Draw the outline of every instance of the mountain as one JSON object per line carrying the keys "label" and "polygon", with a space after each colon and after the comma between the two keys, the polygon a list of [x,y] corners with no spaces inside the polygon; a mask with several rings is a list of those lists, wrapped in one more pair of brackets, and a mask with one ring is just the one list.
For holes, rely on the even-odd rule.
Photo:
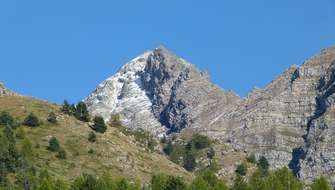
{"label": "mountain", "polygon": [[201,128],[215,119],[217,113],[239,102],[240,98],[232,92],[227,92],[212,84],[208,79],[207,73],[200,71],[193,65],[178,57],[165,48],[158,48],[158,49],[144,53],[123,66],[115,75],[100,84],[97,88],[85,101],[90,111],[94,115],[98,115],[103,116],[107,121],[114,114],[120,114],[122,122],[128,127],[145,129],[159,136],[166,133],[178,132],[185,128],[192,126]]}
{"label": "mountain", "polygon": [[[122,123],[130,128],[142,128],[158,136],[173,134],[181,136],[191,133],[203,133],[216,140],[218,144],[224,145],[230,150],[215,150],[220,154],[222,163],[232,155],[225,152],[234,152],[240,155],[254,154],[258,157],[265,156],[269,161],[272,168],[287,166],[293,170],[296,175],[305,181],[309,182],[321,175],[325,175],[335,184],[334,168],[335,169],[333,142],[335,112],[334,108],[335,88],[335,48],[323,49],[321,53],[304,62],[301,66],[291,66],[273,81],[264,89],[254,88],[246,98],[241,98],[231,91],[224,90],[211,83],[207,74],[199,70],[195,66],[180,58],[165,48],[161,47],[143,54],[126,64],[113,76],[100,84],[97,88],[85,101],[92,115],[101,115],[108,121],[112,115],[120,115]],[[223,176],[235,171],[231,169],[227,171],[221,164]]]}

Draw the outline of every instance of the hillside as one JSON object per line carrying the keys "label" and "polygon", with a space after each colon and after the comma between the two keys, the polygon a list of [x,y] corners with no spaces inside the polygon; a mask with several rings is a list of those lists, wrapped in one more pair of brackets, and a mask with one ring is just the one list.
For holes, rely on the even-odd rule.
{"label": "hillside", "polygon": [[[73,179],[85,173],[97,175],[106,173],[114,177],[124,177],[142,182],[148,182],[153,174],[161,173],[165,173],[170,175],[181,176],[188,179],[193,176],[180,167],[156,152],[153,152],[143,147],[133,138],[125,135],[117,128],[109,127],[106,133],[102,134],[97,134],[97,142],[91,144],[88,140],[88,135],[91,130],[87,123],[81,122],[71,116],[65,115],[60,112],[60,107],[56,105],[29,97],[12,95],[8,96],[0,96],[0,112],[5,111],[10,113],[17,119],[22,122],[29,113],[34,113],[44,123],[40,126],[34,128],[21,126],[26,134],[26,138],[30,139],[33,145],[34,156],[33,161],[34,165],[38,168],[46,168],[53,174],[69,180]],[[52,137],[56,137],[59,141],[62,148],[64,148],[67,154],[67,158],[63,160],[56,158],[56,154],[47,150],[48,140]],[[51,124],[46,121],[50,112],[56,113],[59,124]],[[19,141],[18,146],[21,146]]]}

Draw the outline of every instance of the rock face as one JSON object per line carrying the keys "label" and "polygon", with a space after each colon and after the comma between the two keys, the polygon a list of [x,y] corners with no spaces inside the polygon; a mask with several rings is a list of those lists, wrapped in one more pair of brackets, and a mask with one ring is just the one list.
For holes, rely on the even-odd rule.
{"label": "rock face", "polygon": [[325,175],[329,177],[335,182],[335,150],[333,141],[335,129],[335,48],[325,49],[319,54],[306,61],[303,65],[290,67],[273,81],[264,89],[253,89],[246,98],[242,99],[233,93],[221,89],[210,82],[206,73],[199,70],[193,65],[178,57],[164,48],[159,48],[151,52],[147,52],[136,58],[121,68],[119,72],[104,82],[85,100],[92,114],[103,116],[107,121],[111,114],[120,114],[123,123],[128,127],[145,129],[157,135],[168,134],[172,132],[183,133],[187,131],[201,132],[222,143],[228,144],[235,150],[247,153],[254,153],[258,156],[264,155],[269,161],[273,168],[288,166],[302,179],[309,181],[320,175]]}
{"label": "rock face", "polygon": [[5,87],[4,84],[0,83],[0,96],[11,96],[16,94],[14,93]]}
{"label": "rock face", "polygon": [[223,108],[232,105],[240,100],[239,97],[230,92],[226,92],[209,82],[207,74],[198,70],[195,66],[178,57],[164,48],[159,48],[151,52],[147,52],[124,65],[119,72],[99,85],[95,91],[85,100],[90,112],[94,115],[99,115],[103,117],[107,120],[114,114],[119,114],[124,125],[133,128],[140,128],[145,129],[157,135],[162,135],[166,133],[177,132],[190,126],[195,127],[200,127],[205,123],[212,121],[216,114]]}

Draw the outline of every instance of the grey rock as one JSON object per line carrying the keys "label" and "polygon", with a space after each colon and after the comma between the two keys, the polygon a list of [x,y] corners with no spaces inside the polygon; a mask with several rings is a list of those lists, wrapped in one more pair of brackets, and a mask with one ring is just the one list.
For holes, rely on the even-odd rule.
{"label": "grey rock", "polygon": [[[335,48],[324,49],[321,53],[313,57],[300,66],[293,65],[276,78],[264,89],[255,88],[243,99],[231,92],[222,89],[211,83],[207,74],[164,48],[158,48],[151,52],[145,53],[124,66],[118,73],[101,84],[85,101],[88,105],[90,112],[95,115],[102,115],[107,121],[111,114],[120,114],[123,122],[126,126],[134,128],[142,128],[159,136],[164,134],[197,132],[205,134],[223,144],[227,144],[233,150],[242,154],[254,153],[257,157],[264,156],[269,160],[272,168],[277,168],[285,166],[290,167],[296,175],[308,183],[321,174],[329,177],[335,184],[335,150],[334,146],[335,120]],[[221,157],[230,156],[225,154]]]}

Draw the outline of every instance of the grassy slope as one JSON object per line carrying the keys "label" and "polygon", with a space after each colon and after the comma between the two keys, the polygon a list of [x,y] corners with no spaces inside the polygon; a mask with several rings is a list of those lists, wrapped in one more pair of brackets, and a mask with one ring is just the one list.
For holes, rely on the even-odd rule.
{"label": "grassy slope", "polygon": [[[8,111],[15,117],[21,121],[31,112],[37,115],[45,123],[37,128],[32,128],[24,127],[27,136],[33,143],[36,156],[34,162],[37,167],[47,167],[53,174],[63,176],[67,179],[71,179],[83,173],[87,173],[100,174],[107,173],[115,177],[126,177],[145,182],[149,181],[152,174],[159,173],[181,176],[188,179],[193,176],[179,166],[173,163],[160,154],[151,152],[137,145],[132,138],[124,135],[117,129],[109,127],[107,132],[101,136],[99,133],[97,143],[88,143],[87,136],[91,130],[87,124],[79,121],[74,118],[61,113],[58,106],[29,97],[9,96],[0,97],[0,111]],[[61,145],[67,151],[67,160],[60,160],[55,157],[55,153],[47,151],[48,139],[53,136],[57,137]],[[51,112],[56,113],[59,117],[59,125],[49,125],[46,121],[47,115]],[[94,152],[93,154],[87,153],[91,148]]]}

